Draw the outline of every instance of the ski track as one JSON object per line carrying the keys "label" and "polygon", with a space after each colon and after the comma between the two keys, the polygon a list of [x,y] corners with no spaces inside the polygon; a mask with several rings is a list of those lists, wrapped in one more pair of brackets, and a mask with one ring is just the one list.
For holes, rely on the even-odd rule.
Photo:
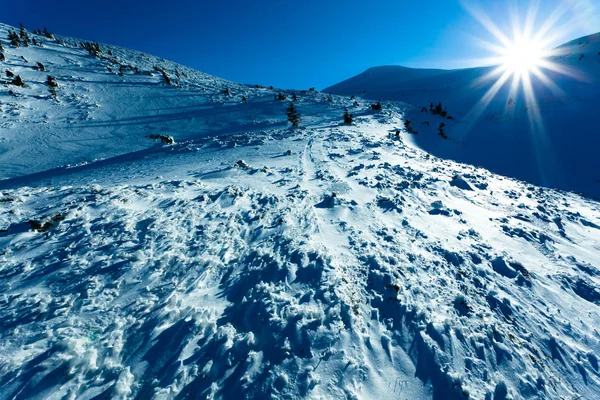
{"label": "ski track", "polygon": [[[52,105],[47,112],[73,117],[73,133],[54,120],[47,136],[36,121],[19,153],[33,157],[36,145],[57,156],[16,164],[14,155],[1,155],[0,161],[11,168],[0,188],[0,399],[35,399],[350,398],[423,399],[596,398],[600,392],[600,372],[598,360],[600,312],[600,203],[576,194],[538,187],[475,167],[440,159],[417,149],[410,134],[392,135],[402,126],[407,105],[395,102],[381,113],[366,111],[349,98],[297,92],[304,126],[294,130],[285,126],[285,103],[272,100],[276,91],[237,85],[188,70],[181,88],[157,87],[157,78],[128,75],[121,90],[108,90],[91,79],[106,66],[82,50],[47,43],[59,50],[46,64],[74,80],[62,95],[74,106]],[[109,107],[109,95],[143,97],[145,83],[173,99],[123,111]],[[181,133],[175,145],[148,145],[142,135],[158,131]],[[30,106],[30,116],[44,110],[28,90],[14,100],[13,110]],[[114,53],[145,69],[158,60],[114,47]],[[341,125],[344,108],[355,113],[355,125]],[[26,117],[3,118],[3,133],[13,126]],[[248,109],[240,109],[241,94],[248,96]],[[104,156],[92,157],[95,146],[101,146]],[[80,88],[88,80],[90,94]]]}

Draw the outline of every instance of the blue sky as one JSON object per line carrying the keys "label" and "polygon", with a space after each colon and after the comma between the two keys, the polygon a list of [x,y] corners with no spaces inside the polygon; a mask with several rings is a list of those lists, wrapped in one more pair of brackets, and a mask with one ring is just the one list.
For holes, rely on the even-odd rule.
{"label": "blue sky", "polygon": [[[247,1],[237,0],[199,1],[187,0],[158,1],[96,0],[20,0],[4,7],[0,21],[14,26],[21,22],[29,29],[48,27],[51,31],[64,35],[129,47],[169,59],[211,74],[236,81],[292,88],[325,87],[350,77],[372,66],[385,65],[444,68],[477,66],[489,52],[477,44],[477,38],[494,39],[467,10],[477,8],[488,14],[501,29],[510,30],[510,15],[525,15],[531,1],[517,0],[384,0],[380,1],[352,0],[312,0],[302,1],[262,0]],[[600,7],[595,0],[539,0],[539,24],[559,5],[568,9],[557,24],[568,28],[554,44],[600,31]]]}

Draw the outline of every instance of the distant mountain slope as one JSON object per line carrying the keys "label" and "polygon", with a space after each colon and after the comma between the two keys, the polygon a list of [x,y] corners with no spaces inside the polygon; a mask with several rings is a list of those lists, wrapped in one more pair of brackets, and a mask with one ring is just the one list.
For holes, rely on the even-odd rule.
{"label": "distant mountain slope", "polygon": [[[9,26],[0,24],[0,41],[4,43],[6,60],[0,63],[2,71],[0,90],[0,179],[38,172],[69,164],[79,164],[147,148],[155,144],[145,136],[155,134],[173,135],[177,141],[221,133],[244,132],[269,122],[269,112],[278,124],[285,123],[285,114],[272,106],[273,92],[223,80],[191,69],[161,58],[114,46],[100,44],[101,53],[95,56],[81,46],[85,41],[58,36],[56,41],[29,32],[43,47],[34,46],[13,48],[6,39]],[[51,96],[47,82],[48,76],[54,77],[58,85],[55,100]],[[10,85],[14,78],[7,77],[5,70],[21,77],[26,87]],[[258,123],[255,118],[258,110],[264,118]],[[257,98],[270,100],[257,106]],[[38,62],[42,62],[46,71],[39,71]],[[169,86],[162,74],[162,69],[171,82]],[[245,104],[241,101],[244,96],[252,100]],[[230,95],[224,92],[228,87]]]}
{"label": "distant mountain slope", "polygon": [[[408,114],[419,134],[413,139],[420,147],[438,156],[485,167],[495,172],[544,185],[582,192],[591,196],[600,197],[600,157],[596,156],[600,145],[600,136],[597,132],[600,122],[600,33],[575,40],[555,49],[551,60],[561,67],[569,69],[575,76],[544,71],[556,90],[547,87],[537,78],[532,78],[532,85],[538,101],[537,107],[526,107],[523,90],[510,94],[511,78],[485,108],[481,101],[498,79],[484,79],[494,68],[488,67],[453,70],[414,69],[396,66],[376,67],[324,90],[335,94],[360,96],[373,100],[398,100],[414,105],[415,109]],[[442,102],[454,120],[448,121],[420,111],[422,107],[429,108],[431,102]],[[436,129],[442,121],[446,124],[445,131],[451,141],[438,140]],[[530,113],[538,113],[543,124],[540,129],[531,129]]]}

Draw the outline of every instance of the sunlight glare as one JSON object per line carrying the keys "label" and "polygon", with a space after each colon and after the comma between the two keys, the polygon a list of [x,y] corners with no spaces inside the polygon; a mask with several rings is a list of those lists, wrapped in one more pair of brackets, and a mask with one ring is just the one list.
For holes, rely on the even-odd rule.
{"label": "sunlight glare", "polygon": [[502,62],[503,68],[511,73],[520,77],[530,73],[535,69],[540,66],[544,57],[544,49],[542,45],[531,39],[522,37],[506,46],[502,53]]}

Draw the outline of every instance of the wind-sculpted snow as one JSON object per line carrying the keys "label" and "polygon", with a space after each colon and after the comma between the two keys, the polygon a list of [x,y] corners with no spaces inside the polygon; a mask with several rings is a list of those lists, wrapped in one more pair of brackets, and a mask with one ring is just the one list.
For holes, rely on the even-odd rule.
{"label": "wind-sculpted snow", "polygon": [[[324,126],[283,137],[265,136],[255,153],[247,145],[232,147],[221,137],[220,161],[207,165],[203,159],[217,142],[169,146],[174,152],[122,164],[70,170],[53,188],[41,185],[5,190],[2,197],[1,312],[1,398],[119,397],[164,398],[342,397],[413,396],[420,398],[481,398],[487,395],[533,398],[582,395],[591,398],[600,388],[598,365],[598,256],[600,248],[599,204],[571,195],[528,186],[480,170],[436,159],[387,136],[384,128],[367,117],[357,128]],[[135,169],[150,170],[153,163],[173,173],[192,167],[186,179],[147,178],[149,184],[108,184],[115,170],[126,176]],[[234,159],[246,153],[248,169],[236,167]],[[50,224],[36,232],[29,221]],[[471,190],[455,186],[458,174]],[[76,184],[93,176],[98,185]]]}
{"label": "wind-sculpted snow", "polygon": [[[194,96],[206,108],[202,116],[219,115],[199,133],[176,118],[160,122],[176,144],[133,146],[127,151],[106,141],[101,147],[113,157],[65,167],[59,161],[73,158],[50,146],[44,170],[24,168],[0,185],[0,399],[136,399],[347,398],[484,399],[596,398],[600,392],[600,333],[600,203],[576,194],[537,187],[478,168],[440,159],[418,149],[404,130],[406,104],[392,103],[380,113],[350,99],[313,92],[298,92],[297,110],[302,114],[301,128],[286,127],[286,103],[275,99],[276,91],[217,81],[203,93],[201,78]],[[132,137],[156,133],[152,126],[130,125]],[[119,128],[129,146],[126,124],[97,127],[99,132]],[[169,88],[174,99],[191,96],[187,88]],[[354,125],[342,125],[345,108],[354,114]],[[243,92],[247,97],[247,110],[239,101]]]}

